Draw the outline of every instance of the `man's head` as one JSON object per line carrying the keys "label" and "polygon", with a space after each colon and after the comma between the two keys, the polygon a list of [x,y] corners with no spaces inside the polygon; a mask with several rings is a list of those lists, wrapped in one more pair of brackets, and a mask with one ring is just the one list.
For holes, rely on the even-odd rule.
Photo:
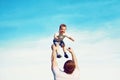
{"label": "man's head", "polygon": [[75,67],[75,64],[73,60],[69,60],[65,62],[64,67],[64,72],[68,73],[66,74],[70,74],[74,71]]}
{"label": "man's head", "polygon": [[61,24],[59,28],[59,32],[62,34],[65,33],[66,29],[66,25],[65,24]]}

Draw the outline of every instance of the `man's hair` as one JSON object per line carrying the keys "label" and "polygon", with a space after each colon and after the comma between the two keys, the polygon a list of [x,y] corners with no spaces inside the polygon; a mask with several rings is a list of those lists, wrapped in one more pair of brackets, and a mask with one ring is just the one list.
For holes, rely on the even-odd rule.
{"label": "man's hair", "polygon": [[64,72],[68,73],[66,74],[70,74],[74,71],[75,67],[75,64],[73,60],[69,60],[65,62],[64,67]]}
{"label": "man's hair", "polygon": [[61,24],[59,27],[59,31],[61,28],[62,27],[66,27],[66,25],[65,24]]}

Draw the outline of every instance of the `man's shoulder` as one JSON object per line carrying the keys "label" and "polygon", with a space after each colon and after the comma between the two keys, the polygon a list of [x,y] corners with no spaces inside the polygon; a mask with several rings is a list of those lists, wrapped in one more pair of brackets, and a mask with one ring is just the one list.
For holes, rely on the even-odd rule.
{"label": "man's shoulder", "polygon": [[79,68],[75,68],[74,73],[80,73],[80,69]]}

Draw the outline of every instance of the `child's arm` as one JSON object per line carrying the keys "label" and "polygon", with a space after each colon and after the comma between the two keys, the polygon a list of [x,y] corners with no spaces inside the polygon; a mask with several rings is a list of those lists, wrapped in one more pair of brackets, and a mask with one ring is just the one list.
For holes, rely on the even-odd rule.
{"label": "child's arm", "polygon": [[72,37],[67,34],[64,35],[69,39],[73,41],[75,41]]}
{"label": "child's arm", "polygon": [[54,39],[57,39],[58,40],[57,34],[58,33],[54,34]]}
{"label": "child's arm", "polygon": [[73,41],[75,40],[71,37],[67,37],[71,40]]}
{"label": "child's arm", "polygon": [[75,40],[71,37],[66,35],[67,38],[73,41]]}

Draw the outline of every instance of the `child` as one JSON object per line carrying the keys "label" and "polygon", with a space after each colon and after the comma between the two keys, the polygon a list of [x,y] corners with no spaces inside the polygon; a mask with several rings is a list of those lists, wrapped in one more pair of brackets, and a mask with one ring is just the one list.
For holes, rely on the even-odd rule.
{"label": "child", "polygon": [[63,39],[66,37],[71,40],[74,41],[74,39],[66,34],[65,31],[66,33],[66,28],[67,28],[65,24],[61,24],[59,28],[59,32],[58,32],[54,34],[54,38],[53,42],[56,47],[57,45],[57,52],[56,50],[57,54],[57,58],[61,58],[62,57],[59,53],[58,55],[58,48],[60,45],[63,49],[64,53],[64,57],[67,58],[68,58],[68,55],[66,53],[65,43],[64,43]]}

